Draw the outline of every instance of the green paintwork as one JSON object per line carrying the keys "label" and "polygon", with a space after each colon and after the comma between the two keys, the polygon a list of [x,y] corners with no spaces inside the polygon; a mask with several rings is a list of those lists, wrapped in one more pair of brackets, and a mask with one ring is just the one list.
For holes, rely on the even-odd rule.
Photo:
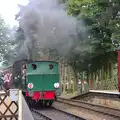
{"label": "green paintwork", "polygon": [[[34,62],[29,64],[27,64],[27,84],[29,83],[33,83],[34,86],[32,90],[30,91],[52,91],[57,89],[55,88],[54,87],[54,83],[59,82],[59,77],[58,64],[57,62],[47,61],[42,61],[38,62]],[[32,64],[36,64],[37,66],[37,67],[34,71],[31,66]],[[53,69],[49,69],[49,64],[52,64],[54,66]],[[27,88],[28,91],[31,89]]]}

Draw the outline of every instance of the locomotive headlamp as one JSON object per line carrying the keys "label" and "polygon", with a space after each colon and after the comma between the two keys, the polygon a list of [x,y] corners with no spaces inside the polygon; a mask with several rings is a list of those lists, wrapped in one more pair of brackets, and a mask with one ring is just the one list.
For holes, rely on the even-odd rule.
{"label": "locomotive headlamp", "polygon": [[59,88],[59,83],[54,83],[54,87],[57,88]]}
{"label": "locomotive headlamp", "polygon": [[34,87],[33,83],[29,83],[28,86],[29,89],[32,89]]}

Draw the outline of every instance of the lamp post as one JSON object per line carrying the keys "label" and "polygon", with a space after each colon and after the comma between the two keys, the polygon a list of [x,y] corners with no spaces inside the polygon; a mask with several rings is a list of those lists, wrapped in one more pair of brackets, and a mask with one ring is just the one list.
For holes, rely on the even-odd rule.
{"label": "lamp post", "polygon": [[120,92],[120,46],[118,49],[118,92]]}

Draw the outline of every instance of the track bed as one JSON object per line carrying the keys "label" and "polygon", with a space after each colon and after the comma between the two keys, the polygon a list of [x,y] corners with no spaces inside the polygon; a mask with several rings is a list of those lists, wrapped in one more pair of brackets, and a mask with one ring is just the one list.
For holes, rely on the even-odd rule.
{"label": "track bed", "polygon": [[76,100],[72,100],[60,98],[58,98],[57,102],[56,102],[52,105],[56,108],[63,110],[67,112],[78,116],[89,120],[89,119],[92,120],[103,120],[101,119],[110,120],[120,120],[120,110],[111,108],[98,105],[92,104],[89,103]]}

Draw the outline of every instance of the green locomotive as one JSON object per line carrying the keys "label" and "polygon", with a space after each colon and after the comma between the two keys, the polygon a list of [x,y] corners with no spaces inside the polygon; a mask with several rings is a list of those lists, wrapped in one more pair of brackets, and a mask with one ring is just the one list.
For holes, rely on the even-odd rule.
{"label": "green locomotive", "polygon": [[10,67],[7,69],[3,70],[4,75],[9,73],[10,75],[12,74],[11,80],[7,83],[11,82],[10,83],[12,82],[11,86],[7,87],[8,88],[17,88],[20,86],[22,87],[23,93],[26,98],[29,105],[33,105],[37,103],[37,104],[41,103],[43,105],[47,105],[51,106],[53,102],[56,98],[56,92],[59,88],[60,87],[59,82],[59,66],[57,62],[53,61],[30,61],[26,60],[24,61],[19,61],[15,63]]}
{"label": "green locomotive", "polygon": [[59,77],[58,64],[57,62],[49,61],[38,61],[36,62],[28,63],[25,68],[27,68],[26,71],[26,80],[27,88],[26,97],[29,97],[32,101],[31,105],[32,104],[35,104],[32,102],[37,101],[38,101],[38,102],[46,105],[49,104],[47,105],[52,105],[53,101],[54,99],[55,101],[56,95],[56,91],[59,87]]}

